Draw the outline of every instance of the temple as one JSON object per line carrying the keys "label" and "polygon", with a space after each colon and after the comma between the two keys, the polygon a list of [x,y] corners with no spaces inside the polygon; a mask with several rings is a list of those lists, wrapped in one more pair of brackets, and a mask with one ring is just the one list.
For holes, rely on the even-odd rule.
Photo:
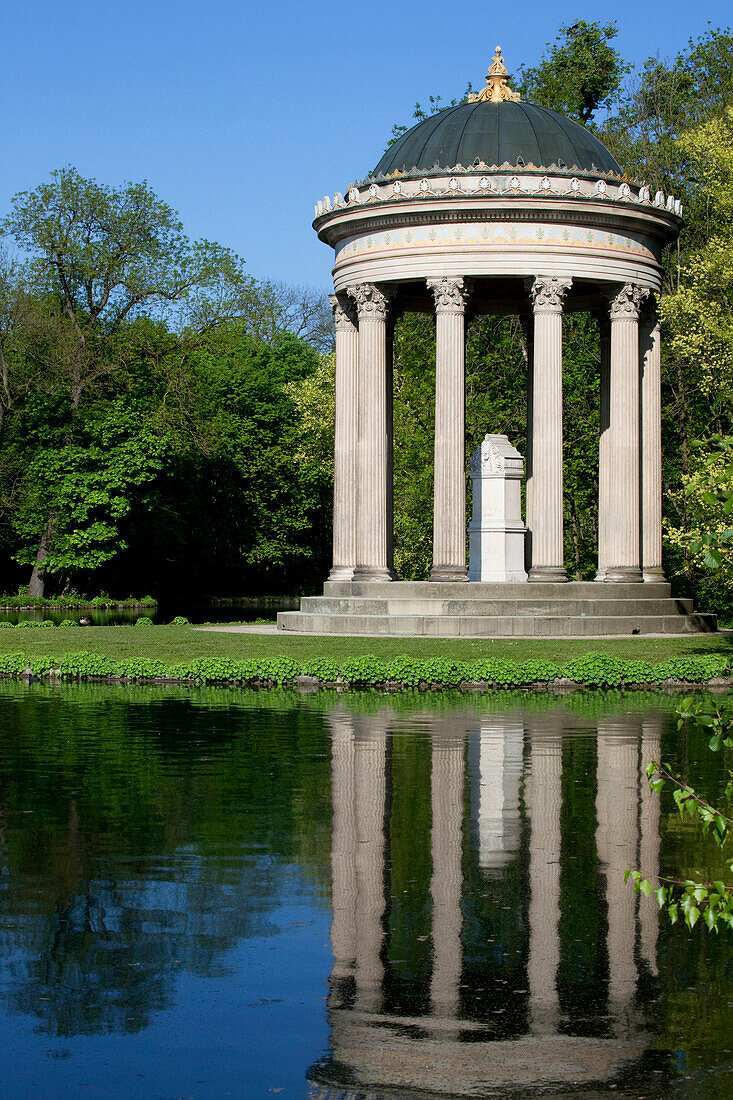
{"label": "temple", "polygon": [[[655,302],[662,280],[661,251],[678,237],[682,223],[680,201],[628,180],[617,161],[588,129],[552,111],[519,100],[497,46],[484,89],[464,103],[424,119],[392,144],[367,179],[317,203],[314,229],[335,252],[333,309],[336,337],[336,384],[333,564],[323,596],[303,601],[300,612],[280,615],[280,628],[350,633],[511,634],[679,632],[716,629],[713,616],[693,616],[691,601],[673,601],[662,568],[660,329]],[[523,326],[528,357],[525,582],[498,586],[466,581],[465,335],[467,318],[480,313],[518,314]],[[405,311],[431,312],[436,325],[433,561],[429,583],[395,583],[392,528],[392,340],[395,320]],[[563,542],[563,313],[590,312],[600,330],[600,408],[597,573],[594,582],[567,582]],[[485,431],[500,434],[503,425],[491,424]]]}

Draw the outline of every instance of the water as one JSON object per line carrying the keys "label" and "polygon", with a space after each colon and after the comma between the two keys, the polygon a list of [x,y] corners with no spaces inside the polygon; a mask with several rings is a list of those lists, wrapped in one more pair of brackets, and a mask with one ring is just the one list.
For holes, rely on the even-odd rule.
{"label": "water", "polygon": [[192,603],[184,599],[151,606],[98,608],[94,607],[61,608],[51,607],[28,609],[0,610],[0,622],[9,622],[15,625],[20,621],[26,620],[36,623],[49,620],[57,625],[65,619],[71,619],[77,622],[82,618],[89,620],[84,626],[132,625],[141,616],[148,616],[155,623],[170,623],[175,616],[185,616],[191,623],[214,622],[253,622],[262,618],[275,623],[278,610],[297,609],[300,602],[286,599],[254,603],[216,601],[209,603]]}
{"label": "water", "polygon": [[23,685],[2,681],[0,692],[0,1097],[273,1097],[289,1098],[577,1095],[727,1097],[732,1093],[730,939],[669,926],[650,899],[639,899],[623,883],[624,867],[640,865],[650,874],[720,873],[720,852],[676,816],[670,798],[649,797],[643,773],[646,759],[663,754],[712,798],[721,795],[725,761],[707,751],[704,738],[675,730],[672,700],[659,696],[495,696],[476,698],[238,692],[219,689]]}

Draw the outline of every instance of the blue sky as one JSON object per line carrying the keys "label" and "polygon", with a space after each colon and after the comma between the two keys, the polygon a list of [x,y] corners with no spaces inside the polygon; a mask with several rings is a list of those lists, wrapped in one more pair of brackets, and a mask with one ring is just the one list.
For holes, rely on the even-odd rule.
{"label": "blue sky", "polygon": [[618,23],[617,49],[637,66],[651,53],[670,58],[708,27],[733,24],[730,0],[709,0],[692,6],[687,0],[618,0],[611,6],[533,0],[505,5],[439,0],[372,0],[368,3],[229,0],[128,0],[123,4],[99,0],[0,0],[0,212],[5,212],[13,195],[45,180],[54,168],[73,163],[81,173],[109,184],[144,179],[179,212],[189,235],[217,240],[241,253],[254,277],[329,287],[332,255],[311,230],[314,201],[367,174],[379,158],[395,122],[410,122],[414,102],[438,93],[446,99],[462,93],[468,81],[481,87],[495,44],[500,43],[511,72],[522,63],[535,64],[560,27],[579,18]]}

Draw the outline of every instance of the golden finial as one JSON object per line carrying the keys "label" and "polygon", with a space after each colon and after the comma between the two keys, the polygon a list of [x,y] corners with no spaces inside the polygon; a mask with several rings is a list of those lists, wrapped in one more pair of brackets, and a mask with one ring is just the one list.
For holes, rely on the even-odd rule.
{"label": "golden finial", "polygon": [[519,102],[521,98],[519,94],[511,89],[508,85],[509,74],[504,63],[501,52],[501,47],[497,46],[490,66],[487,73],[487,85],[478,93],[471,93],[468,98],[469,102],[485,101],[498,103],[504,101]]}

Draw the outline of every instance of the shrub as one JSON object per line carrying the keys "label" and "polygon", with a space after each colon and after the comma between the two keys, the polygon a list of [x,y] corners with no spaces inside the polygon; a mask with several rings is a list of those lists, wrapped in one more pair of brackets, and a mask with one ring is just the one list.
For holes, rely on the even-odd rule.
{"label": "shrub", "polygon": [[184,616],[175,616],[172,621],[171,625],[190,625],[189,620]]}
{"label": "shrub", "polygon": [[153,622],[151,618],[147,616],[139,616],[135,623],[135,626],[154,626]]}
{"label": "shrub", "polygon": [[67,618],[60,621],[58,625],[64,628],[77,626],[78,624],[74,619]]}

